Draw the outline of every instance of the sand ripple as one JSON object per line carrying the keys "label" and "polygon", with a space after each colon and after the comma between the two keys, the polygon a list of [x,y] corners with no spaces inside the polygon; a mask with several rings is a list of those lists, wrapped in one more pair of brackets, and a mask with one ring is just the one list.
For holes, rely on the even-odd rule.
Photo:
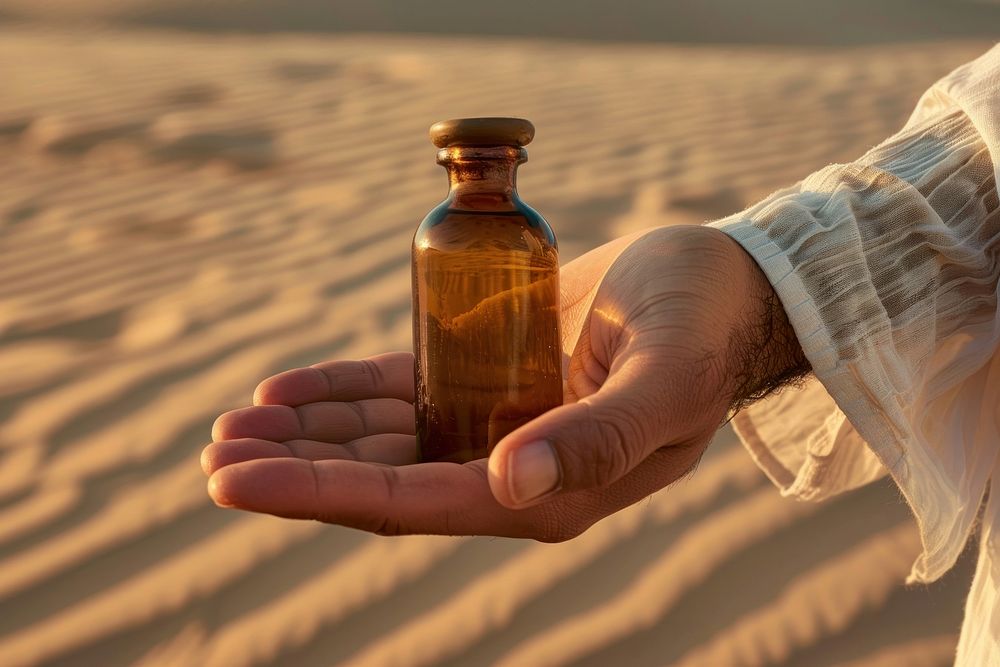
{"label": "sand ripple", "polygon": [[196,458],[217,413],[246,404],[259,377],[299,365],[409,347],[409,242],[420,217],[444,196],[445,182],[425,133],[435,119],[468,115],[520,115],[534,119],[539,132],[521,176],[522,194],[554,224],[564,261],[620,234],[651,225],[698,222],[722,216],[829,162],[853,158],[900,124],[928,83],[986,47],[972,42],[821,50],[705,46],[548,44],[530,41],[355,36],[199,36],[106,28],[85,33],[9,25],[0,32],[3,91],[0,101],[0,527],[0,665],[19,665],[662,665],[945,665],[953,649],[970,567],[926,590],[900,587],[916,546],[905,508],[884,484],[817,507],[780,499],[725,430],[695,476],[594,526],[574,542],[556,545],[444,537],[377,538],[340,528],[225,512],[209,503]]}

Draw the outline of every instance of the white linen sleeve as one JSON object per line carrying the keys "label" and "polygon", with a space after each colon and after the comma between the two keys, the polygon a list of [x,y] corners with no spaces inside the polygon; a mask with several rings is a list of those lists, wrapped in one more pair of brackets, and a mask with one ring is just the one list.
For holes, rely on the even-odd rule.
{"label": "white linen sleeve", "polygon": [[1000,365],[997,361],[1000,326],[997,303],[1000,268],[1000,217],[996,187],[1000,153],[1000,45],[949,75],[929,89],[904,128],[854,163],[831,165],[737,215],[712,223],[740,243],[754,258],[778,294],[816,379],[754,404],[734,417],[735,429],[761,467],[787,495],[815,500],[864,484],[888,470],[917,516],[924,548],[910,578],[930,582],[951,567],[964,546],[979,509],[1000,445]]}

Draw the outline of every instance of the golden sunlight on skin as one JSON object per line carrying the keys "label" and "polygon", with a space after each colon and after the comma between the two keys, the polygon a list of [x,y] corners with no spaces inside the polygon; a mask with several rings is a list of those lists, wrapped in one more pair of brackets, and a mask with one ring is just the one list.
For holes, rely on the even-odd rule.
{"label": "golden sunlight on skin", "polygon": [[[629,310],[602,285],[609,268],[646,227],[719,218],[830,162],[852,159],[900,125],[927,84],[984,49],[971,39],[834,48],[677,44],[595,44],[527,39],[331,34],[151,31],[131,20],[96,30],[5,22],[0,27],[0,149],[0,539],[0,666],[109,665],[240,667],[259,665],[396,664],[407,667],[518,662],[519,656],[573,656],[589,664],[670,664],[704,655],[760,656],[777,646],[797,664],[942,666],[955,644],[971,563],[934,587],[903,588],[892,546],[914,546],[896,527],[911,520],[893,488],[871,487],[815,507],[779,497],[727,429],[720,432],[693,475],[682,475],[699,451],[678,446],[620,485],[576,494],[600,497],[606,518],[583,516],[572,497],[554,510],[503,505],[506,457],[442,469],[414,466],[412,356],[411,345],[409,249],[418,220],[445,192],[424,132],[437,118],[490,113],[528,116],[540,130],[523,177],[525,199],[538,205],[560,235],[563,375],[574,379],[563,414],[585,410],[610,379],[603,370]],[[383,530],[406,528],[471,532],[496,524],[523,538],[565,538],[559,516],[596,524],[566,543],[424,535],[388,539],[339,526],[217,508],[211,498]],[[218,3],[103,2],[18,3],[35,15],[101,13],[142,4],[142,16],[227,15]],[[373,515],[396,505],[379,493],[389,468],[405,471],[412,526]],[[235,497],[245,471],[275,488],[274,497]],[[357,361],[377,358],[384,380],[376,389]],[[436,496],[441,474],[448,475],[449,497]],[[316,492],[336,511],[315,513]]]}

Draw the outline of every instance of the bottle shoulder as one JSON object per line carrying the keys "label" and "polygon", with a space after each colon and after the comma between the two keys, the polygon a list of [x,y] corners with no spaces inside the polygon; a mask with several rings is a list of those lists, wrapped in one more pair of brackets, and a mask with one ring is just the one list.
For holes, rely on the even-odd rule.
{"label": "bottle shoulder", "polygon": [[442,243],[451,244],[457,236],[486,239],[492,237],[498,241],[513,235],[518,236],[528,233],[544,245],[557,249],[557,241],[554,231],[541,214],[519,199],[512,200],[510,207],[500,210],[476,210],[454,207],[451,199],[446,199],[430,211],[418,226],[414,236],[414,246],[438,246]]}
{"label": "bottle shoulder", "polygon": [[518,209],[522,212],[531,227],[540,231],[549,243],[554,247],[558,246],[557,240],[553,229],[541,214],[523,201],[517,200]]}

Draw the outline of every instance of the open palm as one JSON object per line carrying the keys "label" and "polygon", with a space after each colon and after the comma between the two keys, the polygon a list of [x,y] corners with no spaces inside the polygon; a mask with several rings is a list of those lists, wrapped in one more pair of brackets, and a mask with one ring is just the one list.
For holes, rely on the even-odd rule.
{"label": "open palm", "polygon": [[[332,361],[281,373],[260,383],[252,406],[223,414],[214,424],[213,440],[201,455],[212,498],[221,505],[289,517],[315,519],[388,535],[414,533],[511,536],[556,541],[573,538],[595,522],[673,482],[694,466],[730,407],[735,392],[728,354],[732,333],[743,313],[753,265],[732,241],[715,230],[693,227],[654,229],[610,242],[564,266],[560,275],[566,402],[502,439],[488,458],[463,464],[415,462],[413,354],[406,352],[389,353],[358,361]],[[518,503],[512,493],[511,453],[539,439],[548,442],[556,455],[560,484],[542,499]]]}

